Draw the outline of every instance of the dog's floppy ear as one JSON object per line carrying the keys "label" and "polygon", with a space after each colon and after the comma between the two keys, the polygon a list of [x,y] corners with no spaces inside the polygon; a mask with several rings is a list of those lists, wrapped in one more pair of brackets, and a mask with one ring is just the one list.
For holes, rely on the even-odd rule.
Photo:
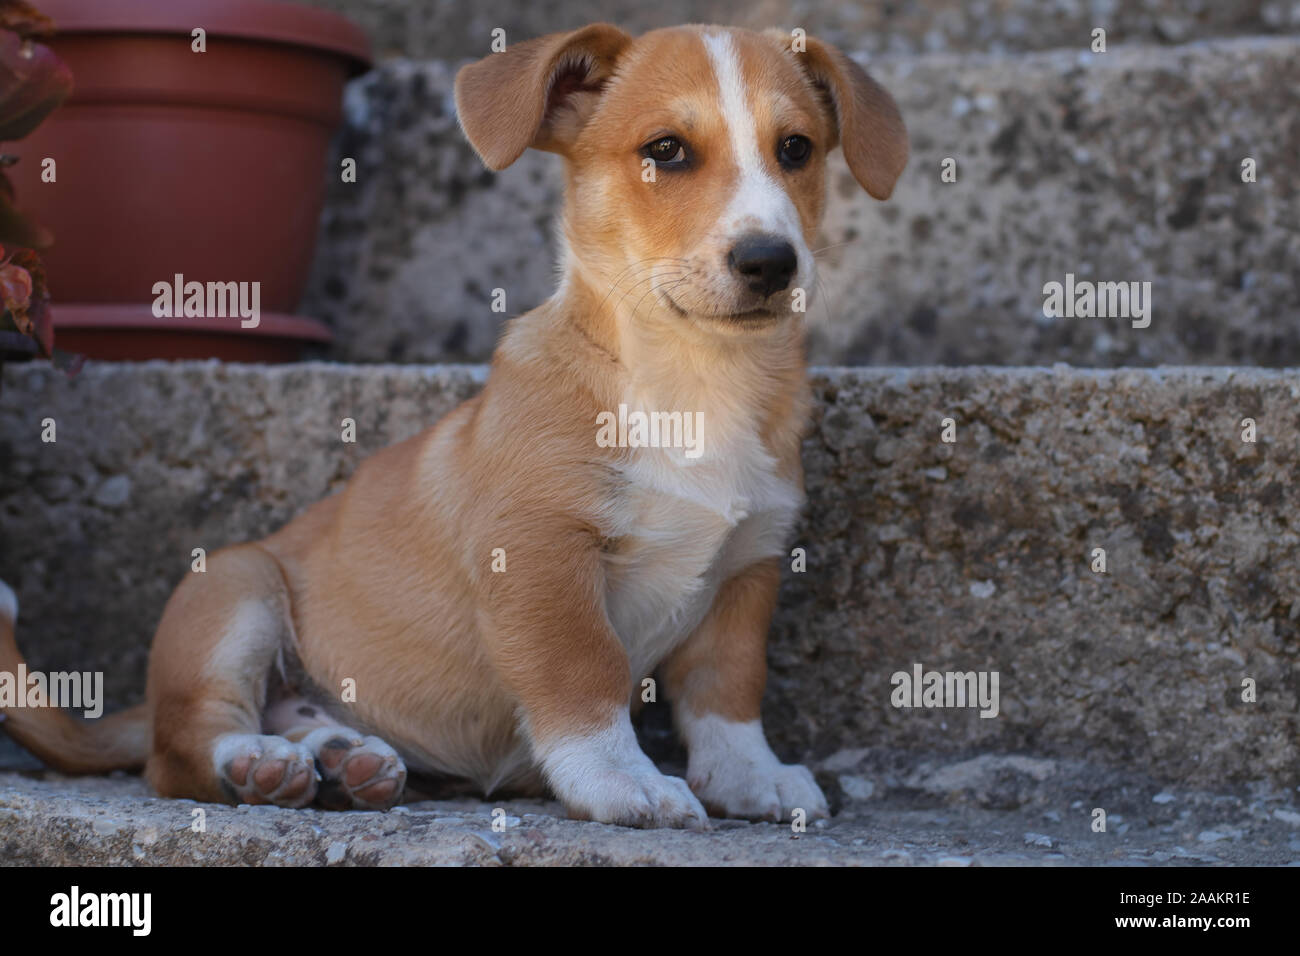
{"label": "dog's floppy ear", "polygon": [[560,153],[575,137],[596,103],[602,87],[612,72],[615,59],[632,38],[611,24],[597,23],[566,33],[556,33],[520,43],[461,68],[455,80],[455,97],[458,119],[468,140],[489,168],[497,171],[510,165],[529,147]]}
{"label": "dog's floppy ear", "polygon": [[818,91],[832,119],[848,165],[854,176],[872,197],[883,200],[889,197],[907,161],[909,149],[907,133],[897,105],[891,95],[858,64],[835,48],[811,37],[799,36],[799,47],[792,48],[791,35],[778,31],[767,31],[794,57]]}

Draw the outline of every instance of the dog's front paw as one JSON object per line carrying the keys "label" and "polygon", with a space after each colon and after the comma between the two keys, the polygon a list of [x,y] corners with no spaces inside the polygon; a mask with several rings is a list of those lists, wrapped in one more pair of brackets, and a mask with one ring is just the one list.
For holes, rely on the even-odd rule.
{"label": "dog's front paw", "polygon": [[633,827],[705,828],[708,824],[707,812],[683,779],[662,774],[639,748],[626,713],[606,730],[560,739],[540,749],[541,764],[549,784],[572,818]]}
{"label": "dog's front paw", "polygon": [[571,817],[631,827],[647,828],[666,827],[699,829],[707,826],[707,812],[683,779],[665,775],[652,768],[649,772],[610,770],[593,773],[582,785],[582,792],[566,803]]}
{"label": "dog's front paw", "polygon": [[810,771],[802,765],[773,763],[763,766],[737,763],[720,765],[698,774],[694,772],[688,775],[691,788],[704,804],[720,816],[777,822],[792,820],[795,810],[803,810],[807,821],[829,817],[829,808],[825,797]]}
{"label": "dog's front paw", "polygon": [[693,791],[714,814],[723,816],[777,822],[791,820],[795,810],[802,810],[807,821],[830,816],[827,801],[809,770],[802,765],[782,764],[768,746],[759,721],[735,722],[713,715],[698,716],[685,709],[680,716],[690,753],[687,778]]}

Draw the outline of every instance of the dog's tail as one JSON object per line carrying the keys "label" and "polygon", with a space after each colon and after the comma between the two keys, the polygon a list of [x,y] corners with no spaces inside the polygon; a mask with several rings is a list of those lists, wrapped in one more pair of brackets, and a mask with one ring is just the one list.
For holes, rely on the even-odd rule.
{"label": "dog's tail", "polygon": [[[63,710],[41,701],[45,706],[5,706],[7,694],[0,694],[0,729],[52,768],[67,774],[96,774],[118,769],[134,770],[144,766],[150,752],[150,722],[147,708],[144,704],[94,720],[78,720]],[[18,696],[17,705],[25,702],[28,688],[16,686],[20,669],[24,662],[16,643],[14,633],[18,612],[17,599],[9,586],[0,580],[0,681],[7,681]]]}

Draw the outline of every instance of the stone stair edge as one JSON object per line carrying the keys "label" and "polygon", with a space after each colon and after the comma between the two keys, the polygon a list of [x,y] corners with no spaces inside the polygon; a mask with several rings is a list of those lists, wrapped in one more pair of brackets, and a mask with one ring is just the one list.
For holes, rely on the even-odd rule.
{"label": "stone stair edge", "polygon": [[1289,0],[1245,0],[1232,4],[1192,0],[1127,0],[1122,4],[1089,0],[999,0],[995,3],[965,3],[961,0],[908,0],[887,4],[838,4],[831,0],[764,0],[760,3],[729,0],[669,0],[652,6],[593,0],[552,0],[522,6],[486,0],[470,6],[448,0],[416,4],[401,0],[295,0],[347,15],[369,32],[377,59],[405,55],[450,55],[486,47],[490,30],[501,27],[510,43],[599,21],[614,23],[633,35],[685,23],[721,24],[752,28],[806,29],[809,34],[847,49],[862,48],[899,53],[956,50],[989,50],[1008,56],[1078,42],[1088,44],[1094,27],[1103,27],[1111,44],[1133,41],[1171,47],[1210,38],[1288,35],[1300,33],[1300,6]]}
{"label": "stone stair edge", "polygon": [[[1270,52],[1287,52],[1300,46],[1300,34],[1262,34],[1224,37],[1202,38],[1173,45],[1147,42],[1111,42],[1105,54],[1093,54],[1085,44],[1002,53],[989,51],[935,51],[900,53],[878,53],[859,48],[849,48],[842,51],[865,65],[895,70],[917,66],[1018,67],[1047,65],[1064,57],[1076,57],[1080,65],[1093,64],[1099,67],[1115,66],[1121,59],[1123,68],[1132,69],[1134,59],[1139,67],[1158,68],[1155,58],[1167,60],[1203,53],[1229,52],[1254,49]],[[390,71],[412,71],[424,68],[453,70],[482,58],[474,55],[452,57],[434,56],[395,56],[379,60],[369,72],[352,81],[357,84],[375,73]]]}
{"label": "stone stair edge", "polygon": [[[807,370],[810,379],[853,376],[869,380],[991,377],[998,378],[1071,377],[1083,379],[1111,380],[1136,376],[1157,381],[1171,379],[1230,381],[1239,377],[1282,382],[1300,377],[1300,366],[1280,368],[1239,365],[1177,365],[1094,367],[1059,363],[1051,365],[930,365],[901,366],[877,365],[810,365]],[[491,366],[487,363],[381,363],[316,360],[271,365],[210,360],[153,360],[126,362],[89,362],[77,375],[66,378],[71,383],[92,377],[152,373],[172,373],[182,376],[195,373],[212,372],[266,378],[291,377],[302,372],[343,376],[362,375],[432,377],[443,375],[462,375],[475,382],[485,382]],[[64,376],[47,361],[8,365],[2,376],[26,374]]]}

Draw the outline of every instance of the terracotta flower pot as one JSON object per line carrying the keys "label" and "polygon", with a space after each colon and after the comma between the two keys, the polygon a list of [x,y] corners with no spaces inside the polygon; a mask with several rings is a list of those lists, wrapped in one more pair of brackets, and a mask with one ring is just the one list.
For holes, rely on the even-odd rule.
{"label": "terracotta flower pot", "polygon": [[[279,361],[296,356],[294,341],[328,341],[328,328],[313,320],[293,316],[310,268],[324,188],[328,143],[340,117],[344,82],[369,64],[369,45],[362,31],[342,17],[312,8],[263,0],[43,0],[39,5],[60,31],[49,44],[74,72],[75,89],[67,101],[31,136],[11,148],[22,160],[10,170],[21,205],[56,237],[44,254],[60,348],[106,359],[203,357]],[[186,283],[259,283],[261,323],[246,329],[238,316],[157,317],[155,284],[172,283],[179,274]],[[54,159],[56,182],[42,182],[42,160]],[[194,29],[205,30],[206,53],[192,50]]]}

